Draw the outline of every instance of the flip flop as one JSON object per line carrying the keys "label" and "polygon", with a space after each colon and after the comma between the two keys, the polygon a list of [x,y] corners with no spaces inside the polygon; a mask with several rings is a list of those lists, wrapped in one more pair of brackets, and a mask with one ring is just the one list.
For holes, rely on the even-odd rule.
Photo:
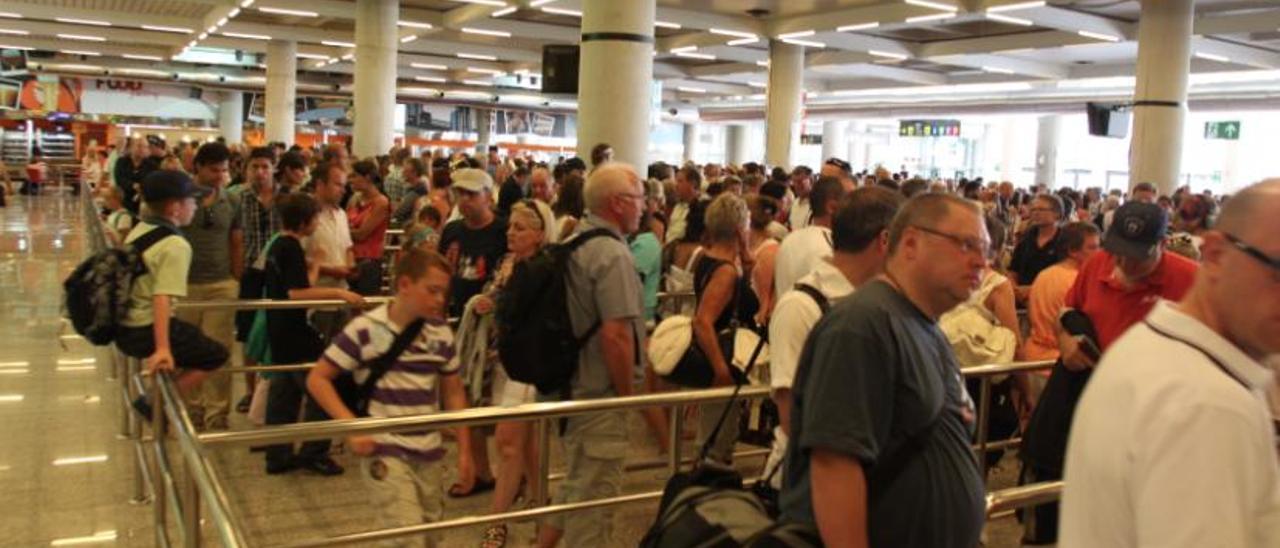
{"label": "flip flop", "polygon": [[496,483],[496,479],[491,479],[485,480],[477,478],[469,491],[465,491],[460,483],[455,483],[450,486],[447,493],[450,498],[466,498],[481,493],[494,490]]}

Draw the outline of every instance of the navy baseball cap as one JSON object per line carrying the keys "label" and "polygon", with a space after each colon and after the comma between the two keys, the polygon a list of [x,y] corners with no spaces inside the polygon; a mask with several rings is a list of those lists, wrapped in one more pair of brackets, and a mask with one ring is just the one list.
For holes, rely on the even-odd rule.
{"label": "navy baseball cap", "polygon": [[1102,242],[1102,248],[1115,255],[1136,259],[1148,259],[1155,255],[1161,243],[1166,238],[1168,223],[1167,213],[1161,207],[1155,204],[1131,201],[1118,208]]}
{"label": "navy baseball cap", "polygon": [[174,170],[157,170],[147,175],[141,183],[142,198],[146,202],[155,202],[173,199],[183,199],[189,197],[202,198],[210,194],[212,190],[197,184],[185,172]]}

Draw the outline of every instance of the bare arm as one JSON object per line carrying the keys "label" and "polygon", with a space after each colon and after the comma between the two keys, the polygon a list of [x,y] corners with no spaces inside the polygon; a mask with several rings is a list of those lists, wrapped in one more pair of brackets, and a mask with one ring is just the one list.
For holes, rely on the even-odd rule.
{"label": "bare arm", "polygon": [[[439,376],[445,410],[451,411],[464,410],[468,407],[465,390],[460,373]],[[459,468],[459,477],[465,478],[474,477],[474,464],[471,447],[472,438],[468,427],[460,425],[457,429],[456,441],[458,446]]]}
{"label": "bare arm", "polygon": [[736,284],[736,274],[732,268],[721,267],[716,270],[703,292],[692,322],[694,340],[702,350],[712,367],[716,380],[715,385],[731,385],[733,381],[719,344],[714,322],[731,302]]}
{"label": "bare arm", "polygon": [[348,303],[357,304],[364,300],[361,296],[353,292],[341,288],[319,287],[312,287],[288,290],[288,296],[290,300],[325,300],[334,299],[347,301]]}
{"label": "bare arm", "polygon": [[825,546],[832,548],[866,548],[869,544],[867,529],[867,492],[865,476],[860,461],[849,456],[817,448],[810,455],[812,501],[818,528]]}
{"label": "bare arm", "polygon": [[771,398],[776,406],[779,417],[780,425],[784,433],[790,436],[790,421],[792,406],[792,390],[789,388],[779,388],[772,391]]}
{"label": "bare arm", "polygon": [[992,311],[1001,325],[1013,331],[1017,338],[1018,346],[1021,347],[1023,337],[1019,323],[1014,298],[1014,285],[1011,280],[994,288],[984,303],[985,307]]}
{"label": "bare arm", "polygon": [[369,215],[364,218],[362,223],[351,230],[351,236],[354,241],[362,241],[370,236],[380,224],[385,223],[389,215],[389,201],[385,196],[380,195],[373,200],[372,210]]}
{"label": "bare arm", "polygon": [[153,309],[153,319],[154,353],[145,361],[149,372],[162,371],[173,371],[176,365],[171,352],[169,325],[171,314],[171,297],[167,295],[154,295],[152,299]]}
{"label": "bare arm", "polygon": [[237,280],[241,279],[243,275],[245,266],[244,259],[244,235],[242,230],[238,229],[233,229],[230,233],[229,239],[230,263],[232,274]]}
{"label": "bare arm", "polygon": [[309,394],[322,409],[333,419],[351,419],[356,418],[355,413],[347,407],[333,385],[333,381],[342,373],[341,369],[324,359],[320,359],[308,373],[306,385]]}
{"label": "bare arm", "polygon": [[629,318],[605,320],[601,323],[600,333],[604,358],[610,377],[618,396],[624,396],[632,394],[632,375],[635,365],[635,345],[632,322]]}

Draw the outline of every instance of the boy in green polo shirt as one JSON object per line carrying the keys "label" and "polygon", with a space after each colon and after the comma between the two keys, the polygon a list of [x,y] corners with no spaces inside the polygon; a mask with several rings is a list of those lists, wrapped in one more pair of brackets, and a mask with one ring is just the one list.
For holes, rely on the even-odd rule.
{"label": "boy in green polo shirt", "polygon": [[[125,354],[142,360],[147,372],[177,372],[175,378],[179,390],[185,394],[202,382],[207,375],[227,361],[229,353],[224,346],[206,336],[195,326],[172,317],[173,298],[187,295],[187,279],[193,251],[178,227],[188,225],[196,212],[196,200],[209,192],[181,171],[162,170],[151,173],[142,181],[141,190],[145,207],[142,218],[125,239],[125,246],[150,244],[141,255],[147,271],[136,277],[131,288],[128,309],[116,337],[116,345]],[[134,407],[149,419],[152,415],[150,405],[143,397],[134,402]],[[163,231],[163,236],[152,231]]]}

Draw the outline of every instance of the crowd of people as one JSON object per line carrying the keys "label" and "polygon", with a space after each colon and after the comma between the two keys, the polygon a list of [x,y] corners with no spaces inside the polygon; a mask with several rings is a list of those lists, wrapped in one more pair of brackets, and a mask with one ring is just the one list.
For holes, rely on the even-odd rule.
{"label": "crowd of people", "polygon": [[[984,480],[972,450],[976,405],[961,373],[964,367],[1021,360],[1053,360],[1053,369],[1010,375],[993,389],[992,436],[1022,435],[1022,483],[1067,479],[1062,511],[1050,504],[1025,513],[1026,543],[1072,546],[1280,546],[1280,487],[1272,416],[1260,394],[1275,387],[1265,359],[1280,352],[1279,181],[1260,182],[1231,197],[1180,189],[1166,197],[1148,182],[1123,191],[1021,188],[1007,182],[925,179],[879,167],[858,172],[837,157],[813,168],[653,163],[643,175],[599,144],[588,162],[576,157],[548,163],[527,154],[395,150],[375,158],[353,158],[342,143],[323,147],[183,145],[171,150],[155,136],[129,139],[108,156],[93,152],[84,175],[96,188],[114,239],[143,250],[148,271],[135,285],[119,347],[154,370],[174,370],[197,428],[226,429],[228,415],[261,404],[263,424],[368,416],[394,416],[555,399],[507,376],[499,357],[494,316],[513,271],[543,249],[600,228],[615,237],[588,240],[568,258],[568,308],[574,331],[586,337],[568,394],[579,400],[675,389],[647,366],[647,333],[664,317],[686,314],[713,387],[749,382],[720,333],[740,326],[767,336],[770,348],[766,375],[778,417],[765,473],[779,489],[783,518],[815,526],[828,546],[975,546],[982,531]],[[528,423],[457,429],[458,482],[443,488],[444,443],[438,431],[347,438],[386,527],[441,519],[445,497],[466,497],[494,489],[493,512],[513,508],[538,458]],[[555,495],[559,503],[619,495],[631,442],[625,412],[570,418],[560,431],[568,474]],[[388,291],[392,302],[364,312],[283,310],[247,313],[172,310],[172,299],[339,299],[355,304]],[[542,523],[538,545],[605,546],[611,536],[608,510],[596,509]],[[266,448],[266,473],[344,473],[323,441]],[[248,377],[248,395],[233,405],[226,365],[237,340],[248,364],[316,363],[312,371]],[[724,428],[715,428],[724,406],[706,405],[696,428],[712,460],[730,464],[739,433],[733,407]],[[656,445],[669,451],[664,410],[644,413]],[[389,362],[364,403],[358,387],[384,357]],[[479,543],[489,548],[507,544],[507,527],[488,527]],[[403,228],[402,250],[387,253],[387,233]]]}

